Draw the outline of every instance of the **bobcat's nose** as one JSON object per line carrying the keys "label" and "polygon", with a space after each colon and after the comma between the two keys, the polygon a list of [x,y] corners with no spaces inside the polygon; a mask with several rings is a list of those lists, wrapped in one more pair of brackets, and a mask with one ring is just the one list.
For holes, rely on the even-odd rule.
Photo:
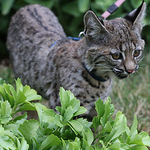
{"label": "bobcat's nose", "polygon": [[135,69],[130,69],[126,70],[128,74],[131,74],[135,72]]}
{"label": "bobcat's nose", "polygon": [[130,74],[134,73],[137,69],[137,66],[133,60],[129,59],[128,58],[125,62],[125,66],[124,66],[127,73]]}

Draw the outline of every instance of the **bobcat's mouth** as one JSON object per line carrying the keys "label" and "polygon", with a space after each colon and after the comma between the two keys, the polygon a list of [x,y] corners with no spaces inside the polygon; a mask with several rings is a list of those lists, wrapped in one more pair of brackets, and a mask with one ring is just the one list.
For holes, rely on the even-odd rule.
{"label": "bobcat's mouth", "polygon": [[128,77],[128,75],[123,75],[125,74],[117,76],[119,79],[123,79]]}
{"label": "bobcat's mouth", "polygon": [[119,79],[123,79],[128,77],[128,73],[123,70],[115,68],[114,67],[113,72]]}

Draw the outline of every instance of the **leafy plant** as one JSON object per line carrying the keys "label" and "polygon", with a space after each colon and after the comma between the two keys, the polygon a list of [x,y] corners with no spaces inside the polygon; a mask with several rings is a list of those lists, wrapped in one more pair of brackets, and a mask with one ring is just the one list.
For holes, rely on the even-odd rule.
{"label": "leafy plant", "polygon": [[[0,81],[0,136],[0,149],[21,150],[45,150],[49,149],[66,150],[81,150],[79,149],[88,150],[118,150],[122,149],[126,150],[131,149],[137,150],[140,149],[144,150],[148,149],[147,146],[150,146],[150,139],[149,135],[145,132],[137,133],[137,119],[135,115],[131,130],[127,125],[127,120],[125,116],[122,112],[118,111],[115,119],[111,118],[114,111],[114,107],[111,103],[110,97],[105,103],[100,99],[96,102],[96,106],[97,116],[94,117],[92,122],[89,122],[78,115],[84,114],[86,111],[85,107],[80,106],[80,101],[74,97],[74,96],[70,91],[66,91],[62,88],[60,88],[60,96],[61,106],[57,106],[56,109],[58,113],[51,109],[46,108],[45,106],[39,103],[32,103],[30,100],[41,99],[41,96],[37,95],[36,91],[32,89],[28,86],[23,86],[20,79],[16,79],[16,90],[10,84],[6,84],[1,78]],[[33,119],[27,120],[27,114],[25,113],[15,118],[16,113],[23,110],[36,110],[38,114],[39,121]],[[93,132],[91,131],[96,130]]]}
{"label": "leafy plant", "polygon": [[105,149],[113,149],[117,150],[124,149],[122,150],[135,149],[133,150],[139,149],[143,149],[141,150],[147,149],[146,146],[150,146],[150,139],[149,135],[145,132],[142,132],[138,134],[137,129],[137,119],[135,115],[134,120],[131,129],[127,126],[127,120],[124,114],[120,111],[117,112],[115,120],[114,121],[111,117],[114,109],[113,110],[113,105],[109,102],[111,102],[110,98],[107,99],[109,100],[104,103],[100,100],[99,99],[96,103],[96,108],[98,115],[99,116],[94,117],[93,121],[93,125],[95,130],[95,132],[97,135],[95,139],[97,142],[95,143],[95,147],[99,149],[99,145],[102,145],[102,148]]}
{"label": "leafy plant", "polygon": [[30,101],[39,99],[40,101],[41,97],[42,96],[37,95],[37,92],[29,87],[30,86],[23,86],[20,79],[18,79],[14,82],[16,82],[16,90],[12,85],[8,84],[6,84],[0,77],[0,149],[9,149],[14,150],[18,149],[19,150],[23,149],[27,150],[29,147],[28,143],[27,145],[27,140],[23,137],[19,130],[18,130],[21,124],[26,120],[27,116],[27,114],[26,113],[17,117],[15,117],[15,114],[20,111],[27,110],[35,110],[34,103],[33,105]]}

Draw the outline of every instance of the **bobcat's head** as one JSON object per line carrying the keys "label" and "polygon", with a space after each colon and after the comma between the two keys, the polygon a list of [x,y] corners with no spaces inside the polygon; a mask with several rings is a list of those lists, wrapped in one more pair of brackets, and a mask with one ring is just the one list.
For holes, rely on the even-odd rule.
{"label": "bobcat's head", "polygon": [[102,77],[104,80],[111,77],[111,76],[115,74],[118,78],[122,79],[127,77],[128,75],[133,73],[136,72],[139,66],[138,64],[144,56],[142,55],[145,43],[141,38],[142,24],[141,22],[144,17],[146,6],[145,2],[143,2],[141,6],[137,9],[134,10],[128,14],[123,18],[118,18],[111,20],[102,20],[97,17],[94,12],[90,10],[85,14],[84,19],[85,28],[84,30],[86,41],[87,49],[86,47],[86,52],[84,56],[84,62],[83,62],[86,69],[90,74],[96,77]]}

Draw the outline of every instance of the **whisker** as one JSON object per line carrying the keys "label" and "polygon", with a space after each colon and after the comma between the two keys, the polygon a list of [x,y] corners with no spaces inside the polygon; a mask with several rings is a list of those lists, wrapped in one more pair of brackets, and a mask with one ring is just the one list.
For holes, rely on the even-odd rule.
{"label": "whisker", "polygon": [[113,70],[109,68],[105,68],[95,67],[96,69],[101,70],[108,70],[112,71]]}
{"label": "whisker", "polygon": [[112,70],[101,70],[100,68],[100,71],[105,72],[112,72]]}
{"label": "whisker", "polygon": [[96,64],[100,63],[98,64],[105,63],[105,60],[98,60],[94,61],[95,64],[98,63]]}
{"label": "whisker", "polygon": [[147,65],[145,64],[140,64],[139,68],[140,67],[145,67]]}
{"label": "whisker", "polygon": [[102,65],[106,66],[106,64],[104,63],[99,63],[94,65]]}
{"label": "whisker", "polygon": [[109,66],[104,66],[103,64],[101,65],[94,65],[97,67],[110,68]]}
{"label": "whisker", "polygon": [[141,72],[137,71],[133,74],[141,74],[139,73]]}
{"label": "whisker", "polygon": [[99,64],[95,64],[95,68],[100,70],[102,72],[112,72],[113,69],[112,66],[101,63]]}

